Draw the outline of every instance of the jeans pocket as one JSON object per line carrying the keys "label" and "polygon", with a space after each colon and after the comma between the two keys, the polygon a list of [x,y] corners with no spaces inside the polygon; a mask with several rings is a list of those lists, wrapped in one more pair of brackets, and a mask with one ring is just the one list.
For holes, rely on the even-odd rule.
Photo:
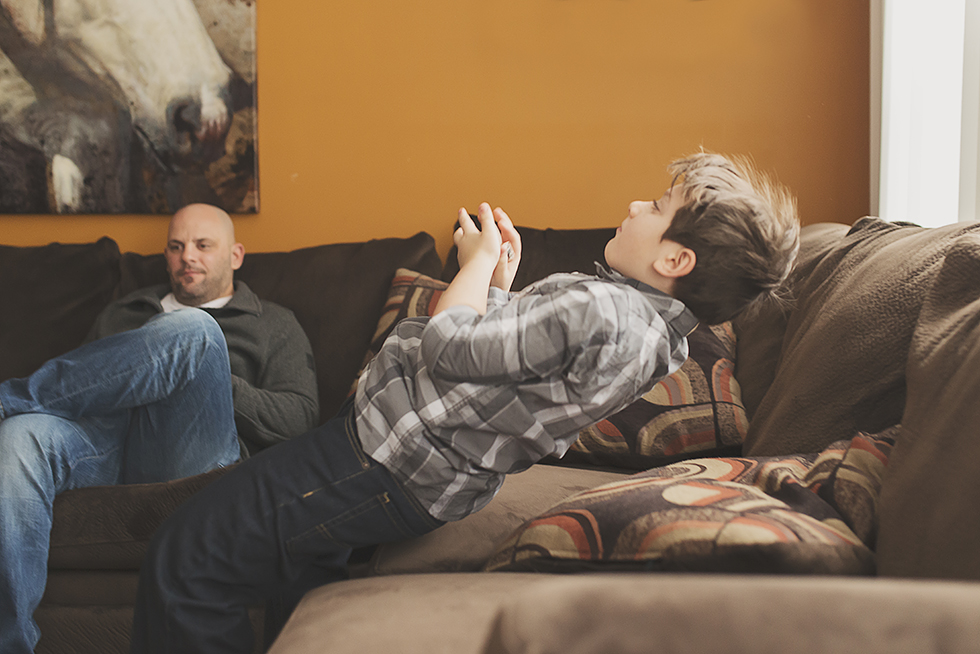
{"label": "jeans pocket", "polygon": [[368,499],[326,521],[322,522],[287,540],[286,545],[290,554],[294,556],[319,556],[339,548],[356,548],[415,537],[416,535],[408,526],[392,503],[388,492],[383,492]]}

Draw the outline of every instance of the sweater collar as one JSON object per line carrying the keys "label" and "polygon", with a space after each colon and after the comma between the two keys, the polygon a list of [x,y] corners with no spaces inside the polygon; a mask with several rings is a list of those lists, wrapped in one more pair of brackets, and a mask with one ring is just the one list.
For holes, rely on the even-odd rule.
{"label": "sweater collar", "polygon": [[[215,309],[205,309],[214,313],[231,312],[238,312],[247,313],[258,316],[262,313],[261,301],[258,297],[244,282],[235,280],[234,285],[234,293],[230,301],[224,307]],[[134,293],[132,301],[141,302],[147,302],[153,305],[158,311],[162,311],[161,301],[164,296],[172,290],[168,283],[140,289]]]}

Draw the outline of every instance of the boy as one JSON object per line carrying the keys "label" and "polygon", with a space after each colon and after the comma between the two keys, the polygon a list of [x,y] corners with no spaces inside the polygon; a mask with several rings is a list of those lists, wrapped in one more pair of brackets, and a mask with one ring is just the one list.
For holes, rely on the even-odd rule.
{"label": "boy", "polygon": [[512,296],[508,292],[522,255],[519,235],[505,213],[482,204],[478,213],[481,231],[461,209],[455,238],[461,269],[436,306],[433,317],[406,320],[397,325],[376,359],[363,373],[356,394],[333,421],[245,462],[184,504],[160,529],[143,565],[134,628],[133,652],[250,652],[253,639],[246,606],[284,596],[287,612],[307,589],[344,577],[351,548],[414,537],[480,509],[494,496],[506,473],[521,471],[548,454],[563,455],[581,429],[625,407],[682,364],[687,356],[686,336],[699,321],[720,322],[780,288],[794,259],[799,238],[793,203],[785,192],[721,156],[702,153],[670,165],[676,183],[657,201],[631,203],[628,216],[604,251],[612,273],[601,268],[598,276],[555,274]]}

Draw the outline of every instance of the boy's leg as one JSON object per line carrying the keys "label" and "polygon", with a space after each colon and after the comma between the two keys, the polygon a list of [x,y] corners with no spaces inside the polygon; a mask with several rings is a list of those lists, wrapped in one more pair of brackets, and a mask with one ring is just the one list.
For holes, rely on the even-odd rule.
{"label": "boy's leg", "polygon": [[349,403],[338,417],[313,431],[253,456],[194,496],[163,524],[152,542],[142,568],[134,625],[132,651],[136,653],[165,652],[188,654],[210,652],[251,652],[253,636],[246,608],[262,604],[292,587],[304,571],[316,566],[322,573],[321,579],[344,579],[351,548],[417,536],[442,524],[424,511],[381,466],[369,459],[360,448]]}
{"label": "boy's leg", "polygon": [[124,415],[75,421],[39,414],[24,414],[0,421],[0,652],[7,654],[31,654],[40,635],[32,617],[45,588],[54,495],[65,490],[86,486],[118,483],[128,417]]}

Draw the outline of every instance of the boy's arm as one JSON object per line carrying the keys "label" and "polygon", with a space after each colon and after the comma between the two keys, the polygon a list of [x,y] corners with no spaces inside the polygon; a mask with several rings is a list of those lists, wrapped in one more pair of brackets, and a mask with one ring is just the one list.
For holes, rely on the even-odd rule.
{"label": "boy's arm", "polygon": [[[460,269],[437,303],[433,316],[437,315],[449,307],[462,305],[471,307],[481,314],[486,313],[488,292],[491,284],[508,291],[519,264],[520,240],[509,218],[500,209],[492,213],[488,204],[482,203],[477,211],[481,229],[477,228],[464,208],[459,211],[459,227],[454,234],[454,242],[457,248]],[[496,221],[502,221],[499,229]]]}

